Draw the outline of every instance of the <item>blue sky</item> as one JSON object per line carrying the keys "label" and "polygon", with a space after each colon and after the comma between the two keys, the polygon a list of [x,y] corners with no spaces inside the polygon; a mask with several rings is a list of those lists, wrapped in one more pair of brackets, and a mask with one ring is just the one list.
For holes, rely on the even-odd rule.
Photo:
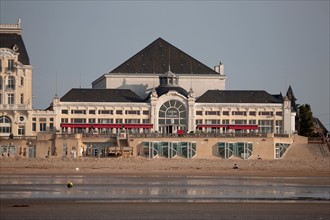
{"label": "blue sky", "polygon": [[16,23],[18,19],[22,18],[23,37],[33,68],[33,82],[34,108],[43,109],[48,107],[56,92],[61,97],[72,88],[80,87],[91,87],[91,83],[105,73],[110,71],[156,39],[160,37],[212,68],[220,62],[224,62],[227,79],[226,89],[241,90],[264,90],[273,94],[285,94],[289,85],[293,88],[298,103],[311,105],[314,116],[318,116],[329,130],[330,120],[329,87],[330,81],[329,58],[329,1],[156,1],[8,1],[0,0],[0,23]]}

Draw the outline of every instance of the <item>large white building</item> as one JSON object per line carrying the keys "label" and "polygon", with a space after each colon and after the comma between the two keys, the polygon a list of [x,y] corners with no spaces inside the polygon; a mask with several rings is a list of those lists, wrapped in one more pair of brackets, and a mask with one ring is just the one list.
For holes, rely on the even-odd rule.
{"label": "large white building", "polygon": [[124,127],[129,133],[157,133],[178,134],[202,132],[207,133],[268,133],[291,134],[295,131],[295,112],[292,107],[292,96],[272,95],[264,91],[255,91],[225,90],[226,76],[224,72],[224,66],[221,62],[212,69],[192,57],[164,40],[159,38],[110,72],[101,76],[92,83],[92,88],[71,89],[61,98],[55,97],[50,107],[43,111],[32,109],[32,68],[21,35],[20,21],[17,25],[0,25],[0,32],[0,136],[35,136],[41,132],[74,133],[94,133],[115,134]]}

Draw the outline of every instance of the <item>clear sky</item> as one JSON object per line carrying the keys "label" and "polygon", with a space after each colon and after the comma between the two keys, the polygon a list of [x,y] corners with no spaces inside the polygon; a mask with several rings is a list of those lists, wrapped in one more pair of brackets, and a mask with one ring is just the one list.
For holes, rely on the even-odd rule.
{"label": "clear sky", "polygon": [[329,0],[319,1],[199,1],[14,1],[0,0],[0,22],[6,24],[17,23],[18,18],[22,18],[23,37],[33,68],[33,82],[34,108],[43,109],[48,107],[56,92],[61,97],[72,88],[83,87],[90,88],[93,81],[115,68],[156,39],[160,37],[212,68],[220,62],[224,62],[227,79],[226,89],[239,90],[265,90],[271,94],[286,93],[290,84],[299,104],[310,104],[315,116],[319,117],[325,126],[329,129],[330,120],[329,87],[330,82],[329,63],[329,7]]}

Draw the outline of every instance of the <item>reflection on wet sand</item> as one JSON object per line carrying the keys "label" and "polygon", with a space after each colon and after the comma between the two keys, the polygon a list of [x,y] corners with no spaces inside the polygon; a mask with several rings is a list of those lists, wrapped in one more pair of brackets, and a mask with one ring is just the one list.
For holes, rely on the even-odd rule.
{"label": "reflection on wet sand", "polygon": [[[262,200],[265,201],[287,200],[330,201],[329,184],[326,177],[276,177],[276,179],[271,177],[220,177],[194,176],[190,177],[180,176],[150,176],[146,177],[138,176],[128,176],[124,177],[112,176],[64,176],[66,175],[52,176],[39,175],[28,176],[2,175],[0,181],[1,190],[0,199],[63,199],[84,200],[129,201],[219,201],[239,200],[250,201]],[[319,184],[310,184],[304,183],[309,178],[319,178]],[[66,185],[69,181],[75,185],[69,190]]]}

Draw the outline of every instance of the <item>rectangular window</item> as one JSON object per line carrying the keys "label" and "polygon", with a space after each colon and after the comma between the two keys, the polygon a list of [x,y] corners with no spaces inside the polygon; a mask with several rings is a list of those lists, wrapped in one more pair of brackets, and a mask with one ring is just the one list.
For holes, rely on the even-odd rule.
{"label": "rectangular window", "polygon": [[234,111],[233,110],[232,115],[245,116],[246,116],[246,112],[244,111]]}
{"label": "rectangular window", "polygon": [[8,59],[8,71],[14,71],[14,60],[10,59],[9,61]]}
{"label": "rectangular window", "polygon": [[68,118],[61,118],[61,123],[68,123],[69,122]]}
{"label": "rectangular window", "polygon": [[53,122],[54,120],[54,118],[49,118],[49,121]]}
{"label": "rectangular window", "polygon": [[272,133],[273,129],[273,120],[259,120],[259,129],[260,133]]}
{"label": "rectangular window", "polygon": [[251,116],[256,116],[256,111],[250,111],[249,114]]}
{"label": "rectangular window", "polygon": [[24,94],[21,94],[20,97],[20,104],[24,104]]}
{"label": "rectangular window", "polygon": [[66,109],[64,109],[60,112],[63,114],[68,114],[68,110]]}
{"label": "rectangular window", "polygon": [[21,79],[20,84],[22,86],[24,86],[24,77],[19,78]]}
{"label": "rectangular window", "polygon": [[220,120],[205,120],[205,124],[220,124]]}
{"label": "rectangular window", "polygon": [[72,123],[86,123],[86,119],[84,118],[75,118],[71,119]]}
{"label": "rectangular window", "polygon": [[122,115],[122,110],[116,110],[116,114],[118,115]]}
{"label": "rectangular window", "polygon": [[275,133],[280,134],[282,133],[282,121],[280,120],[276,120],[275,129]]}
{"label": "rectangular window", "polygon": [[[2,104],[2,93],[0,93],[0,104]],[[1,87],[0,89],[1,91]]]}
{"label": "rectangular window", "polygon": [[202,111],[196,111],[196,115],[202,115]]}
{"label": "rectangular window", "polygon": [[249,120],[249,124],[252,125],[256,125],[256,120]]}
{"label": "rectangular window", "polygon": [[203,123],[203,120],[199,119],[200,120],[196,120],[196,125],[199,125]]}
{"label": "rectangular window", "polygon": [[14,99],[14,94],[13,93],[9,93],[8,96],[8,102],[6,103],[11,104],[15,104]]}
{"label": "rectangular window", "polygon": [[222,114],[226,116],[229,116],[229,111],[223,111]]}
{"label": "rectangular window", "polygon": [[89,110],[89,114],[94,114],[95,116],[96,111],[94,110]]}
{"label": "rectangular window", "polygon": [[25,135],[25,127],[23,126],[19,126],[18,129],[18,135]]}
{"label": "rectangular window", "polygon": [[226,120],[222,120],[222,124],[227,125],[229,125],[229,120],[227,118]]}
{"label": "rectangular window", "polygon": [[34,121],[32,124],[32,131],[35,132],[36,132],[36,123]]}
{"label": "rectangular window", "polygon": [[125,114],[130,115],[139,115],[140,113],[140,111],[138,110],[127,110],[126,109]]}
{"label": "rectangular window", "polygon": [[88,123],[96,123],[96,119],[94,118],[90,118],[89,120],[88,118]]}
{"label": "rectangular window", "polygon": [[71,114],[86,114],[86,110],[71,110]]}
{"label": "rectangular window", "polygon": [[49,131],[53,131],[54,127],[54,123],[49,123]]}
{"label": "rectangular window", "polygon": [[100,110],[99,109],[98,114],[113,114],[113,110]]}
{"label": "rectangular window", "polygon": [[241,125],[246,125],[247,123],[247,121],[245,120],[232,120],[232,124]]}
{"label": "rectangular window", "polygon": [[282,111],[278,112],[276,112],[276,116],[282,116]]}
{"label": "rectangular window", "polygon": [[148,119],[143,119],[142,122],[144,124],[149,124],[150,122],[150,120]]}
{"label": "rectangular window", "polygon": [[259,116],[273,116],[273,112],[271,111],[261,111],[260,113],[259,111]]}
{"label": "rectangular window", "polygon": [[143,111],[143,115],[149,115],[149,111],[145,110]]}
{"label": "rectangular window", "polygon": [[46,130],[46,123],[44,122],[40,122],[39,124],[39,128],[40,132],[45,132]]}
{"label": "rectangular window", "polygon": [[116,124],[120,124],[124,122],[123,121],[122,119],[116,119]]}
{"label": "rectangular window", "polygon": [[103,124],[112,124],[113,123],[113,119],[101,118],[102,119],[98,119],[98,123]]}
{"label": "rectangular window", "polygon": [[9,76],[8,78],[7,89],[10,90],[15,90],[15,77],[13,76]]}
{"label": "rectangular window", "polygon": [[220,111],[207,111],[206,110],[205,115],[220,115]]}
{"label": "rectangular window", "polygon": [[140,120],[138,119],[125,119],[125,123],[130,124],[139,124],[140,122]]}

